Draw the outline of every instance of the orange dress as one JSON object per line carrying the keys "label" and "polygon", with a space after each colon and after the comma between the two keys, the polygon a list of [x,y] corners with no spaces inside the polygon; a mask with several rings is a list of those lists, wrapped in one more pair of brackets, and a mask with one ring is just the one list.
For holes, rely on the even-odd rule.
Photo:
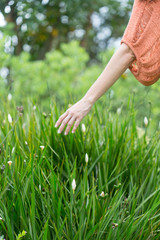
{"label": "orange dress", "polygon": [[160,0],[152,0],[154,1],[146,0],[135,0],[133,6],[130,18],[121,40],[121,44],[124,43],[130,47],[134,53],[136,58],[129,67],[129,69],[138,81],[144,85],[147,86],[154,84],[160,77]]}

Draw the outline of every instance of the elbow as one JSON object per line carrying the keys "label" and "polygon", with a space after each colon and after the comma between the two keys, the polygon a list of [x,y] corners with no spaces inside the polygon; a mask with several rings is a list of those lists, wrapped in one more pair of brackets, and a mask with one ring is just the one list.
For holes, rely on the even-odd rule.
{"label": "elbow", "polygon": [[136,58],[136,57],[133,51],[132,50],[127,44],[123,43],[122,44],[121,46],[123,47],[125,54],[127,54],[130,59],[131,62],[135,60]]}

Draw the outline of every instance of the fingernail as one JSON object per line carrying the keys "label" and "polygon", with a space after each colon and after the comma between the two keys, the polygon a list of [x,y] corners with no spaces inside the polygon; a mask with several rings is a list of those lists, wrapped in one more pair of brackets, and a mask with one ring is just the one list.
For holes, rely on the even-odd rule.
{"label": "fingernail", "polygon": [[71,132],[74,133],[74,131]]}
{"label": "fingernail", "polygon": [[55,124],[55,127],[57,127],[57,124]]}
{"label": "fingernail", "polygon": [[65,135],[67,135],[66,131],[64,134]]}
{"label": "fingernail", "polygon": [[60,133],[60,130],[56,131],[59,133]]}

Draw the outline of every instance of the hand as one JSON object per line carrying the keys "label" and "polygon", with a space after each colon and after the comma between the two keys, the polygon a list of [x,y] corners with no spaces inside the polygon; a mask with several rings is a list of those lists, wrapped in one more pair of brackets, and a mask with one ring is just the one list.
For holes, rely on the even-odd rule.
{"label": "hand", "polygon": [[72,133],[74,133],[76,129],[79,125],[81,121],[84,117],[91,109],[93,105],[90,101],[84,98],[83,98],[80,100],[68,109],[67,110],[67,111],[60,116],[55,125],[55,127],[58,127],[60,125],[61,121],[62,123],[58,131],[58,133],[61,133],[61,130],[62,132],[66,124],[68,123],[68,125],[66,129],[64,134],[67,135],[70,129],[74,122],[75,121],[76,121],[72,130]]}

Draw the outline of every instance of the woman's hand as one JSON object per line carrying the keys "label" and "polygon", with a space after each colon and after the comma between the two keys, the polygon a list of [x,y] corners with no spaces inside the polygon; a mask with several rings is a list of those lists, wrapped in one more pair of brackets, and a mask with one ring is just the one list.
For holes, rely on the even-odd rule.
{"label": "woman's hand", "polygon": [[72,130],[72,133],[74,133],[76,129],[79,125],[81,121],[84,117],[91,109],[93,105],[93,103],[85,98],[83,98],[80,100],[69,108],[69,109],[65,110],[67,111],[61,115],[57,121],[55,125],[55,127],[58,127],[60,125],[61,121],[62,123],[58,131],[58,133],[61,133],[63,130],[66,124],[68,123],[68,125],[66,129],[64,134],[67,135],[70,130],[71,126],[73,125],[74,121],[76,121]]}

